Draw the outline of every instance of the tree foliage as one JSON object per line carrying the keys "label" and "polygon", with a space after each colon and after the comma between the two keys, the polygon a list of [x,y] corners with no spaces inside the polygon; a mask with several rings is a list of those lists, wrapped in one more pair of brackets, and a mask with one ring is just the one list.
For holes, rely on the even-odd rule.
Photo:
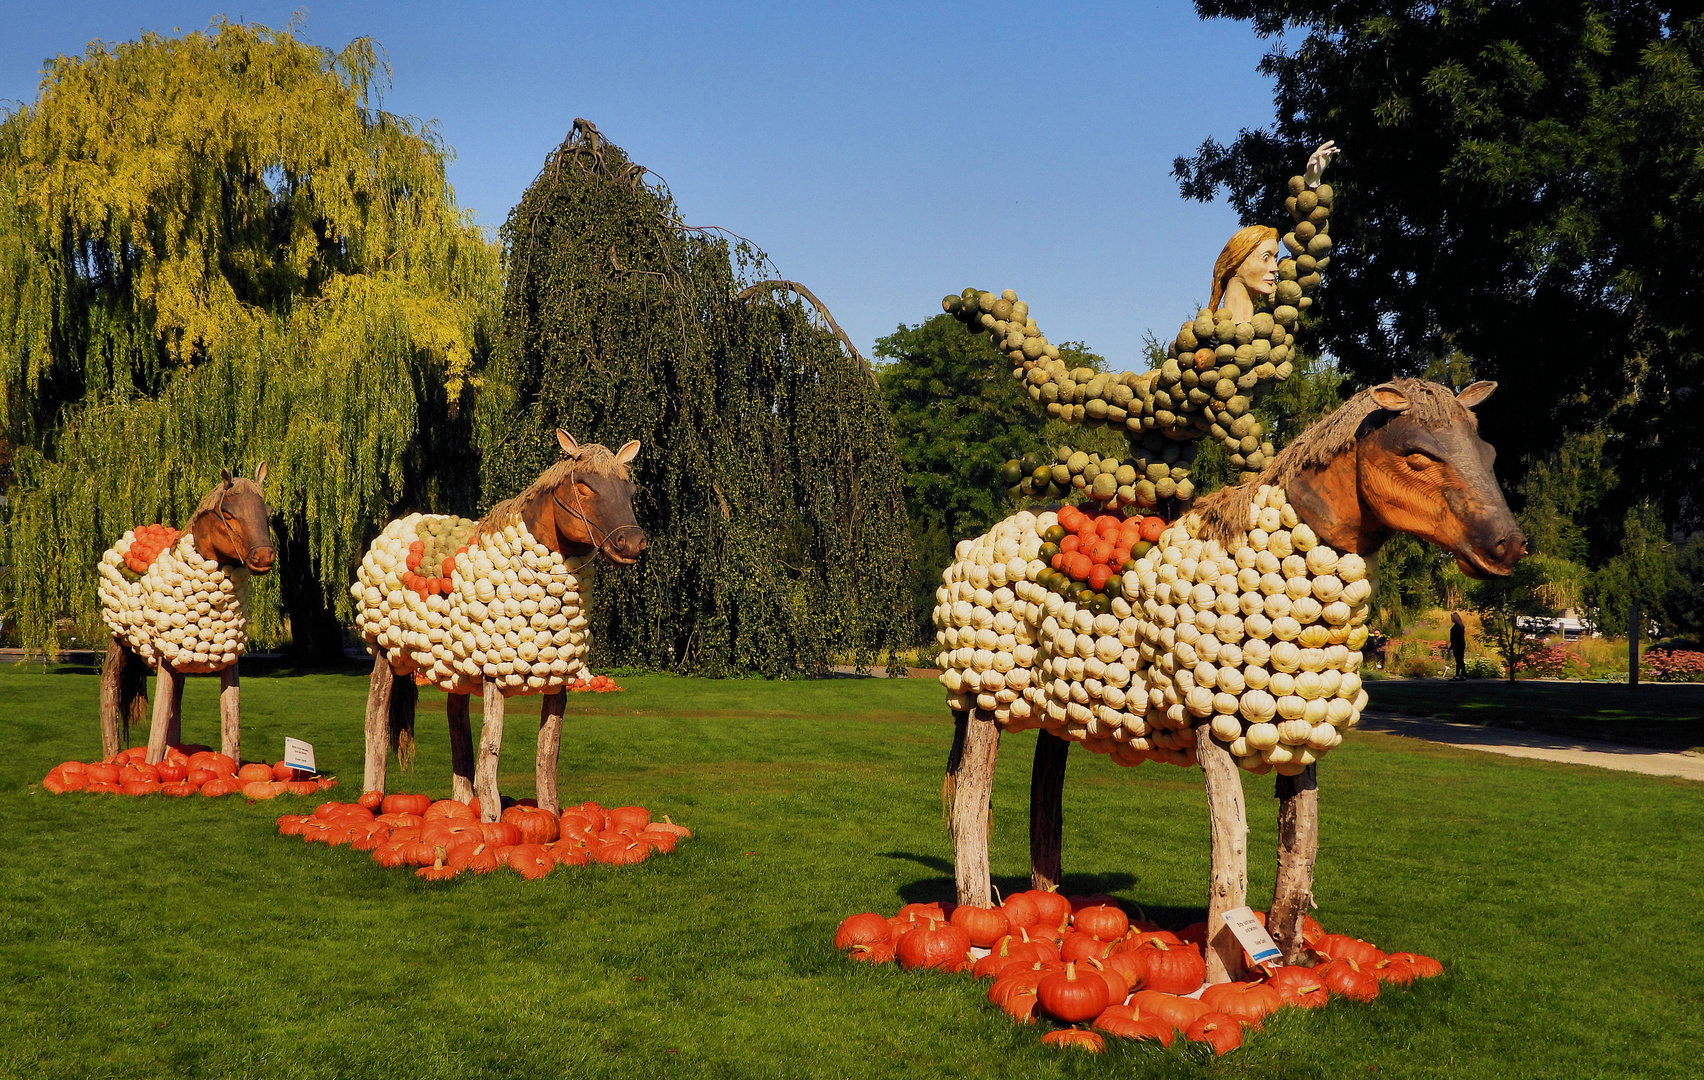
{"label": "tree foliage", "polygon": [[278,573],[259,582],[255,628],[263,638],[277,631],[279,586],[288,594],[298,639],[318,628],[327,651],[340,648],[333,610],[347,618],[347,576],[365,538],[399,506],[458,509],[472,504],[476,480],[458,407],[493,324],[500,281],[500,253],[458,210],[445,176],[446,150],[431,129],[374,108],[371,94],[386,74],[372,41],[360,38],[338,53],[298,42],[290,32],[217,21],[205,32],[105,46],[49,62],[38,99],[0,122],[0,436],[17,447],[4,558],[31,571],[13,576],[24,639],[53,646],[55,618],[73,616],[91,637],[98,628],[93,570],[100,552],[132,524],[181,520],[227,465],[250,471],[261,458],[271,462],[268,492],[283,543]]}
{"label": "tree foliage", "polygon": [[[1030,500],[1012,501],[998,472],[1006,461],[1030,455],[1052,463],[1059,445],[1116,456],[1128,454],[1128,444],[1119,432],[1107,427],[1092,429],[1051,419],[1025,395],[1021,381],[1011,378],[1011,361],[993,347],[985,335],[966,333],[959,321],[944,313],[915,326],[902,325],[876,343],[875,354],[884,361],[877,369],[883,400],[894,421],[896,451],[911,530],[911,635],[919,641],[933,637],[932,615],[942,571],[951,562],[956,542],[977,536]],[[1105,370],[1105,359],[1078,342],[1059,345],[1061,358],[1070,366]]]}
{"label": "tree foliage", "polygon": [[1343,228],[1315,326],[1321,343],[1361,385],[1422,370],[1432,358],[1463,349],[1503,389],[1483,425],[1508,462],[1556,447],[1564,431],[1590,431],[1609,418],[1611,461],[1626,481],[1619,505],[1646,491],[1658,497],[1668,517],[1698,510],[1696,464],[1704,450],[1704,428],[1693,416],[1704,394],[1704,309],[1696,301],[1696,254],[1704,240],[1704,18],[1695,4],[1593,0],[1511,0],[1495,3],[1391,3],[1386,0],[1196,0],[1202,16],[1249,20],[1261,36],[1287,35],[1262,61],[1275,83],[1276,116],[1270,128],[1244,131],[1227,146],[1211,139],[1177,169],[1186,194],[1205,199],[1224,188],[1247,220],[1272,220],[1288,163],[1321,140],[1333,137],[1345,150],[1335,182]]}
{"label": "tree foliage", "polygon": [[1581,585],[1581,570],[1576,564],[1542,555],[1531,555],[1517,563],[1510,576],[1473,582],[1467,590],[1467,601],[1480,616],[1484,635],[1490,646],[1502,659],[1509,681],[1515,681],[1519,669],[1527,663],[1536,634],[1531,619],[1540,623],[1555,618],[1578,592]]}
{"label": "tree foliage", "polygon": [[1678,586],[1675,551],[1659,508],[1651,501],[1629,508],[1623,520],[1619,550],[1592,575],[1587,593],[1587,600],[1597,624],[1614,633],[1626,629],[1630,604],[1638,603],[1644,623],[1670,628],[1676,623],[1667,610],[1668,595]]}
{"label": "tree foliage", "polygon": [[604,661],[717,673],[814,671],[845,657],[867,665],[898,641],[908,564],[905,515],[891,426],[871,377],[797,295],[751,283],[762,257],[748,244],[683,225],[669,191],[585,121],[577,121],[503,226],[510,260],[501,331],[476,420],[487,504],[516,492],[556,457],[553,428],[612,446],[638,438],[636,515],[652,541],[638,567],[597,572],[590,617],[596,654]]}

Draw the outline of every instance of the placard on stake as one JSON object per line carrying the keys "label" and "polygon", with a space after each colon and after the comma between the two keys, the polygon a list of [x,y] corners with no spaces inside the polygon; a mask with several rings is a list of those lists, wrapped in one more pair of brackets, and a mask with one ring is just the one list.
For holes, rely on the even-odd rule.
{"label": "placard on stake", "polygon": [[1256,965],[1282,962],[1282,953],[1264,926],[1256,917],[1250,907],[1244,906],[1228,910],[1224,914],[1225,923]]}
{"label": "placard on stake", "polygon": [[317,773],[314,752],[311,743],[286,736],[285,743],[284,763],[293,769],[311,773]]}

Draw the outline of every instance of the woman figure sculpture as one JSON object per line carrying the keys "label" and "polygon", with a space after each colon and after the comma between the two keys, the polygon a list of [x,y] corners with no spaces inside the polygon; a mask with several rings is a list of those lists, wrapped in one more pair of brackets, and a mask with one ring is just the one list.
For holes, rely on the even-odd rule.
{"label": "woman figure sculpture", "polygon": [[1294,326],[1330,260],[1329,218],[1334,192],[1320,180],[1337,147],[1328,140],[1311,154],[1303,174],[1290,178],[1286,205],[1295,223],[1286,235],[1269,226],[1247,226],[1233,235],[1215,263],[1210,304],[1182,326],[1160,368],[1144,373],[1100,373],[1087,368],[1068,369],[1011,290],[999,296],[971,289],[944,299],[943,308],[974,328],[982,328],[1015,364],[1013,373],[1052,417],[1093,426],[1115,424],[1124,427],[1133,455],[1124,462],[1099,462],[1061,447],[1058,464],[1041,466],[1022,482],[1022,494],[1057,497],[1065,487],[1075,487],[1112,509],[1130,506],[1181,513],[1195,497],[1189,474],[1197,440],[1210,435],[1222,443],[1245,480],[1254,476],[1275,453],[1250,409],[1254,397],[1291,375]]}

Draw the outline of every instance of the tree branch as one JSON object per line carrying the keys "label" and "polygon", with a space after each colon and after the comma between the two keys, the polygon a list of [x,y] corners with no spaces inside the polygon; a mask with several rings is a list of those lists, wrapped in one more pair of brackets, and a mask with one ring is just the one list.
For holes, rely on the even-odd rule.
{"label": "tree branch", "polygon": [[807,288],[799,283],[780,279],[755,283],[741,291],[735,299],[748,300],[761,293],[782,290],[793,292],[808,301],[825,320],[830,328],[842,342],[863,371],[879,386],[879,382],[872,370],[824,304]]}

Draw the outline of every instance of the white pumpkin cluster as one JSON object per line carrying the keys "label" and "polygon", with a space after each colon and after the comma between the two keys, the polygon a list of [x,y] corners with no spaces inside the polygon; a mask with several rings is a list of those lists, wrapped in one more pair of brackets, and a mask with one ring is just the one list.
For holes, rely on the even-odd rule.
{"label": "white pumpkin cluster", "polygon": [[221,567],[216,561],[203,558],[195,548],[193,536],[187,532],[158,555],[141,575],[132,573],[124,560],[136,535],[129,530],[102,558],[98,568],[102,617],[112,634],[153,668],[163,659],[179,673],[195,674],[219,671],[235,663],[245,649],[250,573],[243,567]]}
{"label": "white pumpkin cluster", "polygon": [[[1297,773],[1341,742],[1343,730],[1355,726],[1367,700],[1359,674],[1371,586],[1362,557],[1333,551],[1299,520],[1280,487],[1261,486],[1250,501],[1247,538],[1229,553],[1215,540],[1201,538],[1199,519],[1193,514],[1172,525],[1121,582],[1108,613],[1095,614],[1032,581],[1040,561],[1002,566],[1004,608],[996,593],[964,586],[993,573],[991,539],[1005,536],[1020,549],[1027,543],[1015,530],[1037,538],[1057,521],[1054,514],[1015,515],[978,540],[963,543],[946,575],[935,616],[945,650],[939,658],[952,709],[986,709],[1006,731],[1040,726],[1130,766],[1146,760],[1192,765],[1199,731],[1204,727],[1249,771]],[[1002,662],[995,646],[987,660],[959,645],[970,626],[971,645],[981,649],[981,626],[994,630],[1002,612],[1011,616],[1010,657]]]}
{"label": "white pumpkin cluster", "polygon": [[[541,545],[519,521],[482,535],[473,521],[460,517],[415,514],[391,522],[367,550],[351,589],[358,611],[357,626],[372,651],[383,650],[398,674],[413,674],[451,693],[474,693],[492,679],[506,696],[553,692],[584,675],[589,641],[578,580],[561,555]],[[440,572],[443,559],[454,555],[449,591],[425,596],[403,585],[410,545],[418,540],[426,545],[420,569]]]}

